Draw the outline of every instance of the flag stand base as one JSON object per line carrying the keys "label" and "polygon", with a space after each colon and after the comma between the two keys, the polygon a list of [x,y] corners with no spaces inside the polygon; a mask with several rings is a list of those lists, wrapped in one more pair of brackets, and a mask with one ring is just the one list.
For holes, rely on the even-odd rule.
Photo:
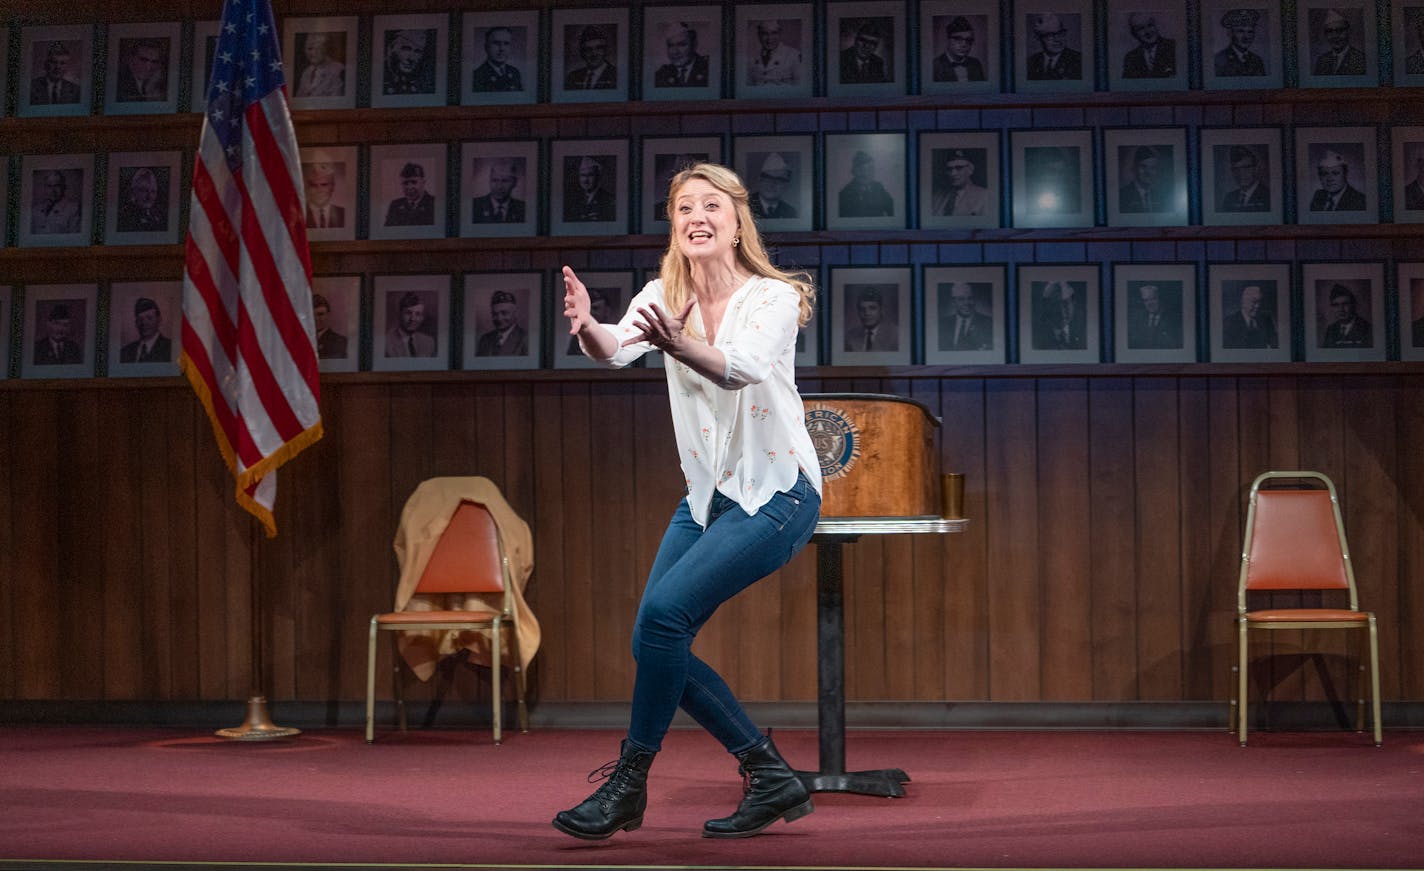
{"label": "flag stand base", "polygon": [[300,729],[278,726],[272,723],[267,710],[267,702],[264,696],[257,695],[249,698],[247,704],[247,716],[245,722],[237,727],[221,729],[214,732],[218,737],[236,740],[245,740],[250,741],[292,737],[300,734]]}

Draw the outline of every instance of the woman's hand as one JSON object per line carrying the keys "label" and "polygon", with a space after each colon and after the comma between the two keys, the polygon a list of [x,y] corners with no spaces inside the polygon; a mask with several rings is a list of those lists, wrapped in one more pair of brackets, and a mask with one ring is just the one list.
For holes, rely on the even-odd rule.
{"label": "woman's hand", "polygon": [[562,270],[565,291],[564,302],[564,314],[570,321],[569,335],[577,335],[585,325],[592,322],[590,311],[590,298],[586,287],[570,267],[564,266]]}
{"label": "woman's hand", "polygon": [[696,299],[690,299],[680,314],[674,317],[666,313],[656,303],[637,309],[641,320],[635,320],[632,325],[641,330],[640,334],[625,340],[621,345],[626,346],[641,342],[646,342],[675,357],[684,337],[684,326]]}

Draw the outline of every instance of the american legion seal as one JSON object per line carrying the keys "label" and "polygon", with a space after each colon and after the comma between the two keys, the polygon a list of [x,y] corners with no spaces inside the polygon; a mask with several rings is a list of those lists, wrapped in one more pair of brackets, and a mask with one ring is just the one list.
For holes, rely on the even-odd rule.
{"label": "american legion seal", "polygon": [[851,419],[838,410],[827,408],[816,408],[806,412],[806,426],[816,451],[823,479],[833,479],[844,476],[854,465],[860,454],[860,432]]}

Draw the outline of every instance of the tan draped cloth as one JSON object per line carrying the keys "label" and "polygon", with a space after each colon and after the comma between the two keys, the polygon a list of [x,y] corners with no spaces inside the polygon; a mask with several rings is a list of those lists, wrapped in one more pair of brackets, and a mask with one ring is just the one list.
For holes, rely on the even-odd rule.
{"label": "tan draped cloth", "polygon": [[[467,500],[487,506],[500,533],[515,583],[513,593],[515,616],[513,631],[518,637],[522,667],[526,670],[540,644],[540,627],[522,595],[533,570],[532,536],[528,525],[508,504],[496,485],[484,476],[431,478],[419,484],[403,509],[393,547],[401,570],[395,601],[396,611],[467,610],[481,603],[497,612],[501,606],[499,594],[413,594],[440,538],[461,501]],[[398,649],[417,677],[424,681],[433,674],[438,660],[463,648],[471,650],[470,661],[489,666],[491,646],[488,630],[432,630],[399,632]],[[503,661],[513,661],[509,627],[504,628]]]}

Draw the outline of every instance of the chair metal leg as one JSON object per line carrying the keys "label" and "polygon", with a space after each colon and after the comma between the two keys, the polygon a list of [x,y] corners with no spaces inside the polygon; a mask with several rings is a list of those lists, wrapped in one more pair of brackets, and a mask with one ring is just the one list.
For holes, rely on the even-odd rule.
{"label": "chair metal leg", "polygon": [[1238,685],[1237,689],[1238,707],[1237,715],[1239,730],[1239,742],[1242,747],[1246,746],[1248,725],[1248,702],[1247,698],[1248,678],[1247,674],[1248,636],[1247,622],[1244,618],[1238,618]]}
{"label": "chair metal leg", "polygon": [[497,746],[502,742],[501,723],[502,694],[501,689],[501,649],[502,643],[500,618],[496,617],[491,628],[491,680],[493,731],[493,741]]}
{"label": "chair metal leg", "polygon": [[365,740],[368,744],[374,741],[374,700],[376,661],[376,653],[378,626],[376,618],[373,616],[370,622],[368,644],[368,655],[366,689]]}
{"label": "chair metal leg", "polygon": [[1375,618],[1372,613],[1368,621],[1368,631],[1370,662],[1371,698],[1373,721],[1373,734],[1374,742],[1377,747],[1382,745],[1382,730],[1377,627]]}
{"label": "chair metal leg", "polygon": [[407,715],[404,698],[404,686],[403,673],[401,669],[401,658],[399,654],[399,635],[393,631],[390,636],[393,655],[393,684],[396,715],[396,724],[400,731],[408,731]]}

